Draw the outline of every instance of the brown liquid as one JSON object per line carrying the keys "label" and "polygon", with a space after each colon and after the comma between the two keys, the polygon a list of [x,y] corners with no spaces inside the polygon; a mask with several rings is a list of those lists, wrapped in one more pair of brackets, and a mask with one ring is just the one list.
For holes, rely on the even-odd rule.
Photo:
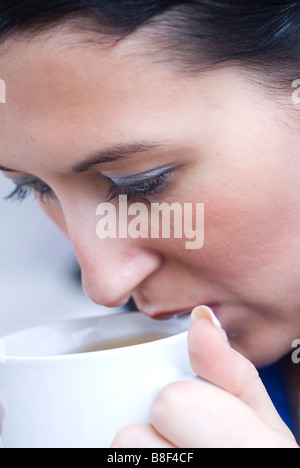
{"label": "brown liquid", "polygon": [[157,341],[169,337],[170,335],[157,334],[153,335],[134,336],[126,337],[104,342],[100,344],[78,350],[73,353],[78,354],[94,352],[113,349],[117,349],[146,343]]}

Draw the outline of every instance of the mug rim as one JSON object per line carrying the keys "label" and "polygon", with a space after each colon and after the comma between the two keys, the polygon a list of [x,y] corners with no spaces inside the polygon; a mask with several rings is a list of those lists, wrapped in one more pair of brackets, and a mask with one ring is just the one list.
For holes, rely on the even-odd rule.
{"label": "mug rim", "polygon": [[[72,352],[61,354],[56,354],[36,356],[24,356],[4,354],[0,354],[0,366],[3,365],[13,363],[25,363],[57,361],[85,360],[102,356],[104,357],[122,352],[130,353],[136,350],[136,348],[142,349],[150,347],[158,347],[170,342],[177,341],[184,338],[187,339],[188,331],[188,327],[184,330],[183,330],[166,337],[153,341],[116,348],[104,350],[84,352]],[[98,316],[83,317],[55,322],[35,327],[27,328],[2,336],[0,338],[5,344],[5,340],[32,332],[37,332],[57,327],[62,327],[68,325],[79,323],[85,323],[91,321],[97,321],[106,318],[126,317],[138,316],[143,320],[170,324],[177,323],[185,317],[186,321],[191,314],[180,317],[175,317],[165,320],[156,321],[145,315],[137,311],[116,313]]]}

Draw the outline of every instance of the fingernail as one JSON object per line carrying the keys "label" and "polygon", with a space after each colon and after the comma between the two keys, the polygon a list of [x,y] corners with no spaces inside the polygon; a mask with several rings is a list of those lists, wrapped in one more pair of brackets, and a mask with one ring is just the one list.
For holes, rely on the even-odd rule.
{"label": "fingernail", "polygon": [[222,327],[221,323],[220,322],[217,318],[212,310],[207,306],[197,306],[192,312],[192,318],[194,322],[198,321],[202,319],[209,319],[217,329],[221,331],[224,336],[225,339],[228,343],[228,338],[226,333]]}
{"label": "fingernail", "polygon": [[210,308],[206,306],[197,306],[192,312],[192,318],[195,322],[202,319],[206,318],[210,319],[213,324],[214,324],[216,328],[221,329],[222,329],[221,323],[220,322]]}

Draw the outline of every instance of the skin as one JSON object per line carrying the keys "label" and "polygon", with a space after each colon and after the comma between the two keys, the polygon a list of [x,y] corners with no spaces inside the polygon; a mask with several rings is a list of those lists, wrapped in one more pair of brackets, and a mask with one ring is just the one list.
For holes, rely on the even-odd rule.
{"label": "skin", "polygon": [[[0,107],[0,165],[15,170],[4,174],[12,179],[35,176],[50,186],[55,195],[51,200],[39,201],[41,207],[71,240],[81,266],[85,291],[94,302],[109,307],[122,306],[132,295],[140,311],[154,318],[180,310],[188,310],[200,304],[212,305],[229,338],[229,344],[208,320],[199,321],[190,329],[189,346],[191,362],[196,373],[214,384],[193,383],[175,384],[165,389],[153,405],[150,426],[126,428],[114,441],[114,446],[156,447],[229,446],[296,446],[294,439],[277,415],[253,367],[273,363],[291,351],[292,342],[300,336],[299,304],[300,210],[300,190],[298,180],[300,161],[299,115],[288,107],[290,96],[283,102],[263,93],[242,72],[228,67],[186,77],[166,63],[154,64],[145,52],[143,39],[131,37],[110,48],[82,43],[83,33],[53,33],[24,42],[9,41],[1,52],[1,78],[6,81],[8,89],[7,105]],[[169,186],[150,200],[157,202],[205,203],[205,244],[201,250],[185,250],[185,239],[98,239],[96,235],[96,207],[105,200],[110,184],[98,174],[116,178],[143,172],[172,164],[178,165]],[[133,143],[138,141],[159,143],[161,147],[112,162],[96,166],[81,174],[74,174],[71,169],[97,152],[106,150],[117,144]],[[218,418],[212,418],[204,410],[215,405],[219,405]],[[208,420],[212,429],[202,434],[199,428]],[[248,427],[247,434],[243,433],[240,427]],[[207,395],[202,404],[199,395]]]}

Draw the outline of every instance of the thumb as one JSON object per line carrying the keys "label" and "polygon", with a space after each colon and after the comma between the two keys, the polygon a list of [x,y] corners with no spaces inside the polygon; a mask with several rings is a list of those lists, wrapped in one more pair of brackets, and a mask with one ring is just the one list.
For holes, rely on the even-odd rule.
{"label": "thumb", "polygon": [[218,324],[213,312],[206,306],[196,308],[193,313],[193,317],[196,321],[189,330],[188,341],[191,366],[198,376],[233,395],[251,407],[262,420],[275,429],[291,433],[280,417],[275,408],[260,378],[257,370],[252,363],[231,347],[227,339],[224,339],[225,333]]}

